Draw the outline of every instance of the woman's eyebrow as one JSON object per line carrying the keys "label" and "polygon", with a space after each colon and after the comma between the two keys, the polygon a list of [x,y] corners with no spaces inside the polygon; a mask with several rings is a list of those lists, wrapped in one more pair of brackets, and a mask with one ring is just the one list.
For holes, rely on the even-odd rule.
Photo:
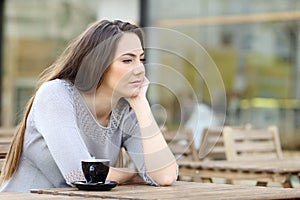
{"label": "woman's eyebrow", "polygon": [[[126,54],[122,54],[122,56],[126,56],[137,57],[137,55],[133,53],[124,53]],[[144,55],[144,52],[140,54],[140,57]]]}

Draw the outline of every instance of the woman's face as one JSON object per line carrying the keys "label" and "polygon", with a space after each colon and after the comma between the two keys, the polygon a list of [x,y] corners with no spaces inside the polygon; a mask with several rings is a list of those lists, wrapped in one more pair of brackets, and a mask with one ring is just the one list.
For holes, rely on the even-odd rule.
{"label": "woman's face", "polygon": [[137,95],[143,83],[145,75],[145,69],[143,64],[144,58],[144,51],[142,47],[141,42],[137,35],[133,33],[125,33],[120,39],[117,45],[114,60],[108,68],[106,72],[103,76],[103,81],[101,87],[106,89],[111,90],[113,96],[120,97],[133,97]]}

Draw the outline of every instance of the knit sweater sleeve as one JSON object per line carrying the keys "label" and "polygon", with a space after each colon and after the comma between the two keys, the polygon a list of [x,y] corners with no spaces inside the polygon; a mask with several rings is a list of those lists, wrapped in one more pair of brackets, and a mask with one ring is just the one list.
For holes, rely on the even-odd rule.
{"label": "knit sweater sleeve", "polygon": [[80,135],[76,120],[74,105],[70,91],[66,87],[61,80],[55,80],[43,84],[37,92],[35,98],[32,108],[34,121],[37,131],[42,135],[51,154],[60,171],[68,184],[76,180],[85,180],[81,169],[81,160],[87,158],[91,157]]}

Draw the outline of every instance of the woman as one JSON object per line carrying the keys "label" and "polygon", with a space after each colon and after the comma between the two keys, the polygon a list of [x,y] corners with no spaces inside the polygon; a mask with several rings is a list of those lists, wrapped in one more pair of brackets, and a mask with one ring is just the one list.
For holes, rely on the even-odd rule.
{"label": "woman", "polygon": [[[149,81],[145,78],[143,35],[141,30],[134,25],[120,21],[104,21],[95,22],[73,42],[69,46],[56,62],[45,71],[35,94],[29,102],[19,129],[14,138],[2,170],[2,191],[12,191],[27,192],[33,188],[65,187],[74,181],[85,180],[81,168],[81,160],[93,157],[111,159],[111,165],[107,179],[121,183],[143,181],[154,186],[165,185],[170,185],[177,179],[177,164],[158,127],[151,112],[146,96]],[[112,167],[116,162],[121,147],[125,148],[136,167],[136,171]]]}

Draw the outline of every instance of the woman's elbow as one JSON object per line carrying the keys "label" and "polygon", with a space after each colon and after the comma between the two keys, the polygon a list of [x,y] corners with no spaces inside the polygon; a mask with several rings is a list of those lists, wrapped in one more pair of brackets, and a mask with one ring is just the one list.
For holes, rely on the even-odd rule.
{"label": "woman's elbow", "polygon": [[163,175],[157,180],[155,181],[161,186],[168,186],[172,185],[177,179],[177,176],[175,175]]}

